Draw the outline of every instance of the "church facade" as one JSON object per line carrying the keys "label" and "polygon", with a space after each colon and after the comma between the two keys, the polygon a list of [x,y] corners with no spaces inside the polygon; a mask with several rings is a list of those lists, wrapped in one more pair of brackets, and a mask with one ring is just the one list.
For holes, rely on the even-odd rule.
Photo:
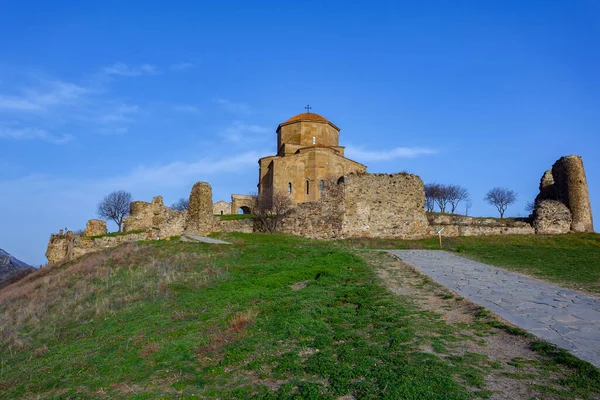
{"label": "church facade", "polygon": [[344,147],[339,145],[339,137],[340,129],[330,121],[318,114],[307,112],[295,116],[280,124],[277,128],[277,154],[259,159],[259,172],[258,193],[263,196],[271,197],[276,193],[287,193],[295,203],[309,202],[319,200],[328,181],[336,181],[345,175],[352,173],[366,173],[366,166],[344,156]]}

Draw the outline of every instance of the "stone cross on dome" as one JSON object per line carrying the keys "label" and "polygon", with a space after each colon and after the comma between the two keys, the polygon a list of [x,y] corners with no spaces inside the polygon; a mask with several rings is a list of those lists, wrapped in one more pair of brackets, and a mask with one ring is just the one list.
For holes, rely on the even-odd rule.
{"label": "stone cross on dome", "polygon": [[307,113],[310,113],[310,110],[313,108],[309,106],[311,105],[307,105],[305,108],[307,111]]}

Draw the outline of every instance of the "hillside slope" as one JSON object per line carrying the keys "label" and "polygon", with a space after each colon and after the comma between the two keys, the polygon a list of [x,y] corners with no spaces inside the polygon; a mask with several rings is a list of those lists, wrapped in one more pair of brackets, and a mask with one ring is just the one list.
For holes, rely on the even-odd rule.
{"label": "hillside slope", "polygon": [[[506,327],[479,310],[469,317],[450,320],[444,310],[467,301],[442,292],[438,296],[428,280],[412,276],[411,296],[394,295],[383,286],[377,272],[387,262],[380,253],[333,248],[331,244],[286,236],[247,234],[233,234],[228,237],[235,245],[222,246],[174,241],[142,242],[91,255],[67,265],[44,268],[0,291],[0,398],[266,398],[343,399],[360,398],[453,399],[484,398],[504,392],[515,399],[517,387],[527,387],[529,397],[542,393],[544,398],[583,397],[600,393],[599,371],[569,356],[522,336],[518,330],[512,330],[517,336],[506,334]],[[489,338],[502,338],[502,345],[517,355],[506,362],[497,360],[487,344]],[[437,309],[414,302],[411,297],[434,298]],[[528,348],[531,344],[545,351],[536,354]],[[524,383],[518,373],[529,376]]]}

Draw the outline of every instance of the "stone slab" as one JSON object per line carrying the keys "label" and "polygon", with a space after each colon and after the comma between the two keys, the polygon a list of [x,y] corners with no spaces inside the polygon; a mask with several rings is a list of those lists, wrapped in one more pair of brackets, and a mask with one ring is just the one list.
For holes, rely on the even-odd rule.
{"label": "stone slab", "polygon": [[202,236],[196,234],[186,233],[181,236],[181,240],[184,241],[199,242],[213,244],[232,244],[232,243],[208,237]]}
{"label": "stone slab", "polygon": [[575,291],[485,264],[466,259],[444,251],[430,250],[390,250],[389,252],[417,269],[437,282],[481,305],[490,309],[505,319],[534,335],[569,351],[576,356],[600,368],[600,299]]}

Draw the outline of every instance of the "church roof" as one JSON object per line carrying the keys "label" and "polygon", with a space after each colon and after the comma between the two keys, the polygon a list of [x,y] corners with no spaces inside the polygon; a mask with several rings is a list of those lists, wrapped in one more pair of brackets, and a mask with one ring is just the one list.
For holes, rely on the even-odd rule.
{"label": "church roof", "polygon": [[329,122],[327,119],[320,115],[315,113],[301,113],[290,118],[283,123],[285,123],[302,120],[319,121],[325,122]]}
{"label": "church roof", "polygon": [[332,126],[339,131],[339,128],[331,122],[324,117],[318,114],[314,113],[302,113],[294,116],[290,118],[284,122],[279,125],[279,127],[297,122],[302,121],[308,121],[321,122],[326,123]]}

